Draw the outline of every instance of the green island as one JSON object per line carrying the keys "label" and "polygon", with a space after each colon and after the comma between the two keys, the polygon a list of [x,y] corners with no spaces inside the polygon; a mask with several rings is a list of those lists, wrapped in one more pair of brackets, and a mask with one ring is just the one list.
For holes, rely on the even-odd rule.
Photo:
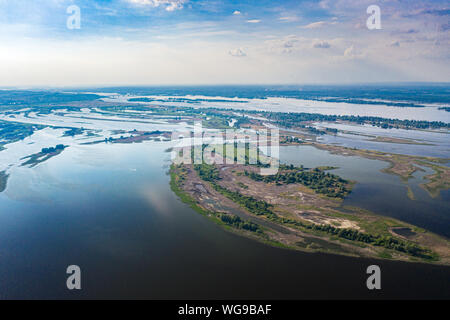
{"label": "green island", "polygon": [[54,157],[60,154],[68,147],[62,144],[59,144],[54,147],[42,148],[40,152],[30,155],[21,159],[22,160],[28,159],[26,161],[21,164],[21,166],[26,166],[33,167]]}
{"label": "green island", "polygon": [[0,193],[4,191],[5,190],[7,185],[7,181],[9,176],[5,171],[0,171]]}
{"label": "green island", "polygon": [[308,144],[320,149],[328,151],[333,154],[337,154],[347,156],[358,156],[366,158],[384,161],[388,163],[388,167],[381,170],[386,173],[398,176],[406,183],[411,178],[416,171],[423,170],[421,167],[426,167],[434,171],[424,178],[429,181],[419,185],[429,193],[431,197],[435,198],[439,196],[441,190],[446,190],[450,188],[450,167],[444,165],[450,160],[443,158],[429,157],[395,154],[371,150],[357,149],[334,145],[329,145],[313,142],[309,142]]}
{"label": "green island", "polygon": [[229,213],[223,213],[212,211],[205,209],[201,206],[181,188],[182,185],[186,178],[186,172],[183,167],[178,167],[178,170],[174,171],[174,165],[172,165],[170,172],[170,178],[171,176],[170,185],[171,189],[183,202],[187,204],[197,212],[207,217],[216,223],[225,227],[230,230],[238,230],[246,232],[256,233],[260,236],[264,236],[264,231],[259,225],[248,220],[242,220],[239,216]]}
{"label": "green island", "polygon": [[33,134],[37,130],[44,128],[46,126],[38,125],[34,125],[16,122],[0,120],[0,151],[4,150],[4,145],[10,143],[16,142],[22,140],[27,137]]}
{"label": "green island", "polygon": [[[269,244],[297,250],[334,253],[346,255],[445,264],[450,264],[449,245],[448,240],[409,224],[390,218],[379,216],[360,208],[342,206],[341,201],[351,191],[352,183],[336,175],[324,172],[324,168],[309,169],[287,165],[281,166],[278,174],[271,176],[262,176],[258,174],[258,165],[239,164],[229,165],[217,165],[200,164],[196,165],[172,164],[170,171],[172,190],[195,210],[234,231],[260,240]],[[246,223],[252,226],[243,227]]]}

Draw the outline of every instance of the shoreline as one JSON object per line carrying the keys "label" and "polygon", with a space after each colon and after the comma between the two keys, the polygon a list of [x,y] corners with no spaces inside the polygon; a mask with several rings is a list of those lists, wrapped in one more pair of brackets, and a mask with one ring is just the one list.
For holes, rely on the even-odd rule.
{"label": "shoreline", "polygon": [[[448,255],[440,256],[440,260],[437,261],[400,254],[394,250],[377,247],[362,243],[344,239],[324,234],[318,231],[311,230],[306,233],[304,227],[297,227],[290,222],[279,224],[291,231],[291,234],[282,234],[276,231],[264,229],[264,233],[277,242],[269,241],[271,245],[281,246],[285,248],[307,252],[319,252],[358,257],[388,259],[389,260],[413,262],[421,262],[429,264],[445,265],[449,265],[450,261]],[[210,186],[203,184],[208,194],[208,201],[205,202],[202,196],[192,194],[192,190],[183,186],[177,178],[179,173],[173,164],[170,169],[171,187],[177,196],[184,202],[190,204],[191,208],[205,216],[211,218],[211,206],[214,207],[211,203],[220,199],[220,203],[227,202],[227,199],[218,195],[213,195]],[[391,218],[381,217],[358,208],[358,214],[376,219],[376,224],[384,223],[383,221],[393,226],[386,229],[389,234],[394,235],[393,228],[408,229],[415,234],[414,242],[418,241],[425,244],[438,247],[443,245],[445,253],[449,245],[447,240],[432,233],[400,221]],[[249,234],[237,229],[231,230],[241,235],[246,236],[268,244],[267,237],[262,238],[253,234]],[[348,218],[347,214],[336,212],[336,216],[340,218],[344,217]],[[262,219],[275,223],[263,215]],[[394,234],[398,237],[410,242],[407,238]],[[300,239],[306,240],[299,245],[298,240]],[[186,177],[187,178],[192,178],[192,172]],[[355,213],[355,209],[347,208]],[[246,211],[241,205],[240,209]],[[217,218],[212,220],[217,223]],[[443,251],[441,246],[438,251]],[[197,179],[196,183],[202,180]],[[227,214],[231,213],[229,209]],[[190,184],[194,183],[190,180]]]}

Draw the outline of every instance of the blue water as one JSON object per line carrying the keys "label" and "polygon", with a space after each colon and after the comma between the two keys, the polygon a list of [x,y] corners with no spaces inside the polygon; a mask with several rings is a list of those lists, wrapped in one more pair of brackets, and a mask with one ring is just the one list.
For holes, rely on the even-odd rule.
{"label": "blue water", "polygon": [[[142,144],[73,146],[60,155],[32,169],[18,168],[12,172],[6,192],[0,194],[0,298],[175,298],[182,299],[205,298],[364,298],[449,298],[450,268],[444,267],[319,254],[311,254],[270,247],[252,240],[227,232],[179,201],[169,188],[167,172],[169,161],[166,143],[147,142]],[[365,284],[367,266],[375,263],[382,267],[383,291],[376,293],[368,291]],[[66,289],[66,267],[72,264],[80,265],[82,272],[82,291],[73,292]],[[372,180],[383,181],[375,171],[379,166],[365,175],[363,167],[353,170],[351,177],[360,178],[362,185]],[[347,172],[343,165],[349,161],[333,156],[323,162],[334,164],[344,161],[339,173]],[[320,161],[310,162],[300,156],[300,161],[306,165],[321,165]]]}

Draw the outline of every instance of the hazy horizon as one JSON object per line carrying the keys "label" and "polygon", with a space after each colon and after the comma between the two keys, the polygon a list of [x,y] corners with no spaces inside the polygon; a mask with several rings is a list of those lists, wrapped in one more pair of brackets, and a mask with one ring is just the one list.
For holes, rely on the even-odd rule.
{"label": "hazy horizon", "polygon": [[[0,0],[0,74],[0,87],[59,87],[193,85],[211,84],[220,85],[238,85],[343,84],[392,82],[446,82],[450,73],[448,6],[446,1],[418,1],[384,2],[344,0],[334,1],[284,1],[280,3],[268,1],[125,0],[93,1],[81,0],[77,1],[63,0],[18,1]],[[371,15],[366,12],[373,3],[380,7],[380,29],[369,30],[365,23]],[[79,9],[79,25],[68,29],[68,24],[73,23],[74,7]]]}

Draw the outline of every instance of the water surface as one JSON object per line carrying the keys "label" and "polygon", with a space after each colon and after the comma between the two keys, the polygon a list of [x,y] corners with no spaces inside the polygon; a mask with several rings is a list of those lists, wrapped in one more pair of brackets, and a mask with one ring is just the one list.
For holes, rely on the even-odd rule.
{"label": "water surface", "polygon": [[[450,271],[447,267],[353,258],[331,255],[305,253],[270,247],[223,230],[179,201],[169,189],[167,171],[169,155],[163,151],[169,146],[165,143],[148,142],[141,144],[71,146],[60,155],[32,169],[17,167],[12,168],[7,190],[0,194],[0,298],[294,298],[450,298],[449,288]],[[374,263],[381,265],[383,291],[371,293],[365,286],[367,266]],[[65,268],[73,263],[82,268],[82,291],[71,292],[65,288]]]}

